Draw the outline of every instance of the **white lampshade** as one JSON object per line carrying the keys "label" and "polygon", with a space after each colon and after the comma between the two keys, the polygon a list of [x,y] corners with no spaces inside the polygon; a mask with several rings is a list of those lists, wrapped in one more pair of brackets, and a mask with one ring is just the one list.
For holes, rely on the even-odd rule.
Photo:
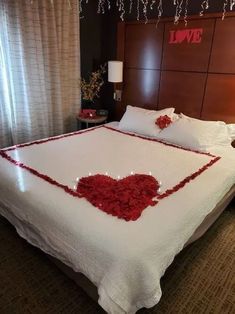
{"label": "white lampshade", "polygon": [[114,83],[119,83],[123,81],[123,62],[121,61],[108,61],[108,81]]}

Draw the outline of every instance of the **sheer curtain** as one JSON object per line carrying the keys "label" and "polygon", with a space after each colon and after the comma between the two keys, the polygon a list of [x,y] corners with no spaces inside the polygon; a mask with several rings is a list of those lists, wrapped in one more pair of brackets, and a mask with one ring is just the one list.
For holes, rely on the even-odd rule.
{"label": "sheer curtain", "polygon": [[56,0],[52,1],[46,0],[0,0],[0,7],[0,135],[0,147],[3,147],[63,133],[74,130],[76,125],[76,114],[80,107],[80,92],[78,83],[80,75],[79,17],[77,0]]}

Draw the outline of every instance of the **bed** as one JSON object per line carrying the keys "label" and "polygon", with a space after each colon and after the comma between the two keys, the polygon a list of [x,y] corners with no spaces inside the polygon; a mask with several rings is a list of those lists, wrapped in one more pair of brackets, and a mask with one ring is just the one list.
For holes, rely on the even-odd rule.
{"label": "bed", "polygon": [[[160,279],[177,254],[188,244],[200,237],[221,213],[235,194],[235,156],[233,148],[217,150],[209,153],[204,153],[179,147],[148,137],[122,131],[121,132],[115,123],[107,125],[9,148],[0,151],[0,214],[9,220],[15,227],[19,235],[58,261],[72,275],[81,273],[97,287],[99,304],[109,313],[134,313],[142,307],[151,307],[158,303],[161,295]],[[106,175],[118,180],[137,174],[144,174],[155,177],[161,184],[156,203],[146,207],[137,220],[127,221],[107,213],[91,204],[86,198],[77,196],[76,187],[81,178],[95,175],[96,174]]]}

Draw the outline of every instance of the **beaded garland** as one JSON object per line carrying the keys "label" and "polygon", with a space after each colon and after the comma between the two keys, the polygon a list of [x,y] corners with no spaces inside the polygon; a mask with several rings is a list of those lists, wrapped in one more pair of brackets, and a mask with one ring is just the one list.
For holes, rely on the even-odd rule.
{"label": "beaded garland", "polygon": [[[190,10],[190,4],[189,0],[172,0],[172,2],[161,0],[135,0],[137,1],[129,0],[118,0],[114,1],[108,0],[97,0],[96,2],[93,0],[97,8],[97,14],[103,14],[112,9],[111,8],[116,6],[121,20],[124,21],[127,14],[132,14],[135,10],[136,14],[136,21],[143,19],[147,24],[150,11],[152,16],[154,12],[157,20],[157,25],[164,14],[164,10],[166,5],[170,5],[173,7],[175,12],[173,20],[176,26],[179,22],[181,18],[187,27],[188,19],[188,13]],[[68,8],[68,10],[76,10],[80,17],[81,18],[87,18],[83,14],[84,10],[84,6],[88,4],[90,0],[66,0]],[[220,0],[221,4],[221,17],[223,21],[228,11],[233,11],[235,4],[235,0]],[[211,4],[209,0],[200,0],[200,7],[199,16],[203,16],[205,12],[209,10]],[[25,0],[33,6],[37,3],[35,0]],[[55,5],[54,0],[49,0],[52,8]]]}

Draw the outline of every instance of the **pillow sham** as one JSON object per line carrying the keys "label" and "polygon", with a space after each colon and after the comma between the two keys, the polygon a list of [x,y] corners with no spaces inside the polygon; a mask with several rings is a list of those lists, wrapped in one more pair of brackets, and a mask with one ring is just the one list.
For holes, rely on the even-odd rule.
{"label": "pillow sham", "polygon": [[161,131],[157,136],[158,139],[165,141],[187,148],[200,151],[208,152],[213,149],[219,147],[231,147],[231,137],[229,136],[228,129],[225,123],[220,121],[205,121],[188,117],[180,113],[179,119],[173,123],[167,128]]}
{"label": "pillow sham", "polygon": [[180,117],[187,119],[192,120],[199,122],[201,122],[209,124],[214,124],[219,125],[217,124],[225,125],[227,124],[223,121],[215,121],[209,120],[211,121],[207,120],[203,120],[191,117],[188,116],[182,113],[180,113],[179,116]]}
{"label": "pillow sham", "polygon": [[[206,123],[213,125],[214,123],[214,126],[219,124],[225,126],[226,124],[228,133],[228,135],[226,131],[224,131],[224,135],[226,136],[222,137],[220,137],[220,141],[223,142],[224,142],[225,146],[227,145],[228,141],[228,136],[229,138],[230,144],[235,138],[235,124],[227,124],[223,121],[208,121],[196,119],[185,115],[182,113],[181,112],[180,116],[185,118],[197,121],[208,122]],[[221,132],[220,135],[221,136]]]}
{"label": "pillow sham", "polygon": [[142,108],[130,106],[128,104],[126,111],[121,120],[119,123],[119,129],[124,131],[133,132],[144,135],[154,137],[160,132],[160,130],[159,126],[155,124],[157,118],[158,118],[165,115],[169,116],[171,119],[176,118],[174,114],[174,108],[168,108],[161,110],[157,111],[153,110],[147,110]]}

